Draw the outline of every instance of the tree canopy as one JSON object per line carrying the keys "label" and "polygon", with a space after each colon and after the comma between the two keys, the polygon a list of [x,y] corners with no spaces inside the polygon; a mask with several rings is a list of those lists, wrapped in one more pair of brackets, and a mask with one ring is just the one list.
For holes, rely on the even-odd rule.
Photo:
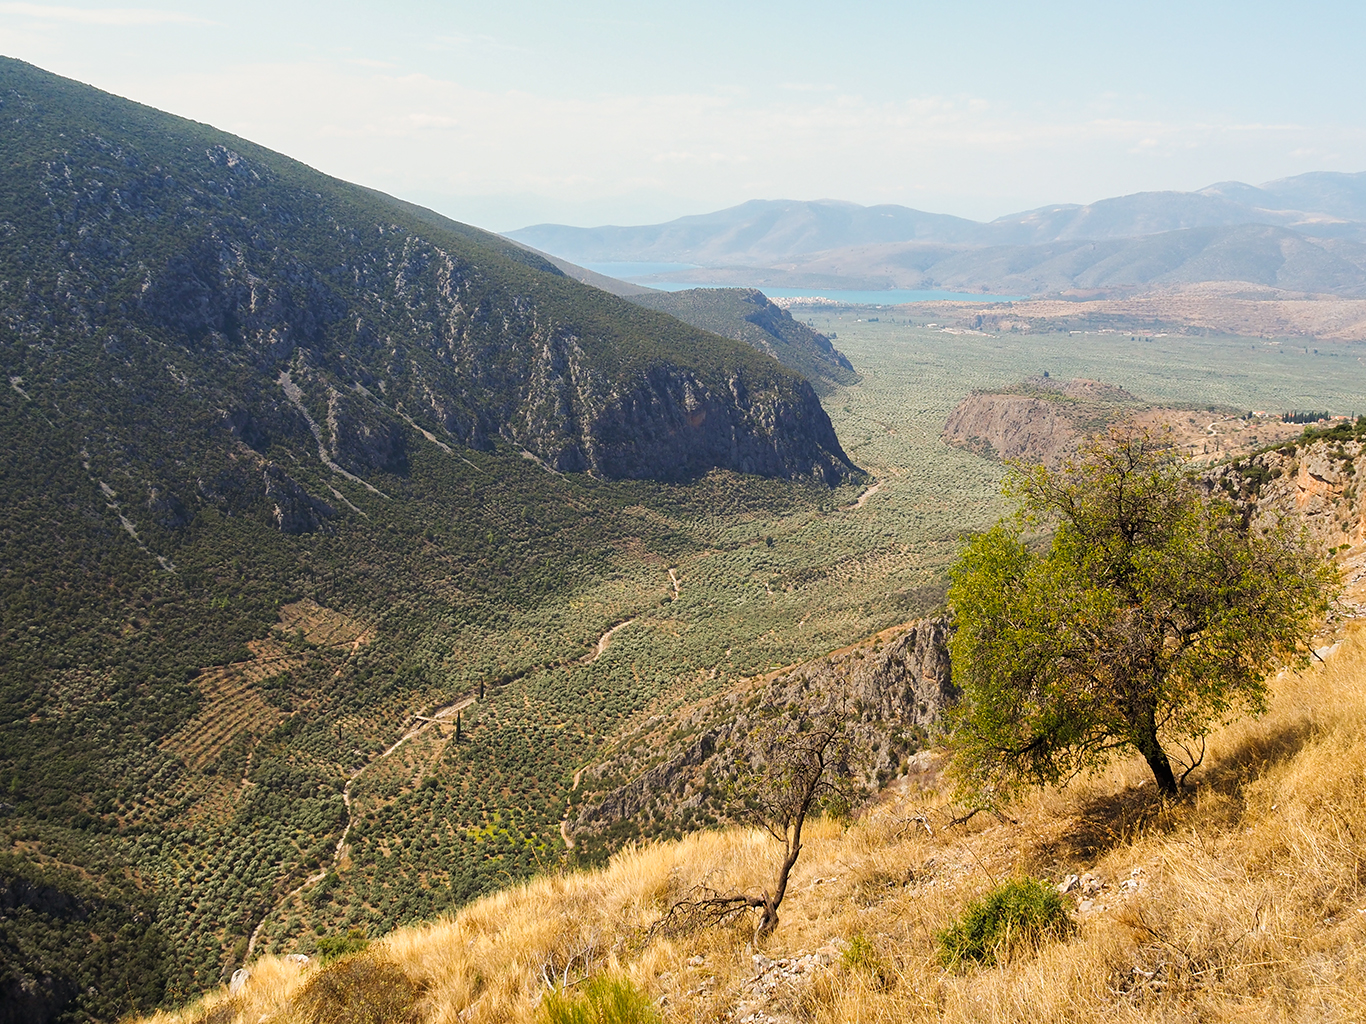
{"label": "tree canopy", "polygon": [[[1077,457],[1058,470],[1016,467],[1005,488],[1018,504],[1017,515],[967,543],[950,572],[949,605],[957,628],[950,643],[955,681],[964,691],[955,723],[955,768],[961,786],[979,796],[1000,795],[1023,784],[1057,782],[1100,767],[1121,750],[1136,750],[1145,758],[1162,793],[1172,795],[1199,760],[1207,731],[1238,713],[1260,714],[1267,705],[1267,676],[1280,660],[1303,653],[1314,624],[1325,611],[1338,578],[1332,564],[1308,551],[1288,522],[1253,526],[1247,510],[1211,495],[1158,437],[1134,427],[1119,427],[1083,446]],[[1031,546],[1027,535],[1052,528],[1051,540]],[[1175,759],[1184,772],[1179,781],[1169,751],[1183,750]]]}

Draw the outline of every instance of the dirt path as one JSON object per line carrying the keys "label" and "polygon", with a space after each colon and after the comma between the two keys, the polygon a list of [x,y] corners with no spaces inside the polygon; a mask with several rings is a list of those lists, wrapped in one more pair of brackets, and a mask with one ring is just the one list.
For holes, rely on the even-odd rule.
{"label": "dirt path", "polygon": [[591,664],[600,658],[605,652],[613,636],[619,631],[637,621],[637,617],[632,617],[614,626],[601,635],[597,642],[595,652],[581,659],[581,663]]}
{"label": "dirt path", "polygon": [[879,491],[882,486],[882,480],[879,479],[871,485],[868,489],[864,491],[854,503],[846,507],[850,510],[855,510],[863,508],[870,498]]}
{"label": "dirt path", "polygon": [[456,714],[473,704],[477,698],[471,695],[438,709],[430,716],[414,716],[414,723],[399,738],[380,754],[354,771],[343,788],[342,796],[345,814],[345,824],[335,846],[333,855],[324,867],[306,879],[275,903],[251,933],[246,956],[251,957],[263,927],[275,916],[278,909],[286,905],[302,892],[323,879],[328,872],[337,868],[347,852],[346,841],[353,823],[351,793],[353,786],[365,772],[393,754],[405,743],[419,735],[433,725],[448,724]]}
{"label": "dirt path", "polygon": [[671,567],[668,571],[675,598],[679,596],[681,592],[681,583],[676,573],[675,569]]}

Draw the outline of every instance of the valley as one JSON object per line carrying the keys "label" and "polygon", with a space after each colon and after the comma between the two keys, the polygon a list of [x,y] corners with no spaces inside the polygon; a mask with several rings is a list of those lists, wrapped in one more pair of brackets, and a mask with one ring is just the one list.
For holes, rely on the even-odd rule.
{"label": "valley", "polygon": [[[0,200],[0,352],[11,387],[0,391],[0,638],[0,995],[35,1020],[107,1020],[195,999],[262,954],[310,954],[351,931],[374,937],[439,916],[533,876],[600,864],[631,841],[675,839],[726,817],[702,774],[689,815],[622,813],[602,829],[578,827],[646,762],[703,720],[678,725],[698,708],[728,708],[800,685],[827,656],[881,701],[887,666],[936,666],[897,639],[942,606],[946,570],[964,539],[1002,514],[1000,462],[944,440],[945,423],[964,398],[1040,378],[1103,381],[1146,403],[1198,413],[1206,436],[1243,432],[1248,410],[1354,412],[1366,385],[1361,344],[1051,329],[927,308],[777,307],[755,292],[622,298],[578,283],[559,266],[501,238],[322,174],[259,146],[4,59]],[[1349,458],[1294,469],[1321,482],[1322,540],[1339,540]],[[909,728],[884,750],[873,778],[887,782],[926,737]],[[1282,489],[1299,478],[1264,452],[1256,469],[1229,468],[1230,493],[1279,470]],[[907,724],[925,725],[901,694]]]}
{"label": "valley", "polygon": [[[1058,353],[1055,337],[952,335],[921,326],[868,321],[854,310],[816,325],[835,332],[864,382],[832,393],[825,401],[849,451],[877,477],[874,484],[802,506],[753,505],[698,519],[669,515],[668,525],[697,539],[694,549],[668,559],[619,561],[599,641],[585,640],[586,653],[553,668],[536,669],[497,688],[465,711],[466,740],[413,757],[399,777],[356,787],[360,834],[322,900],[294,899],[293,911],[262,931],[263,950],[309,949],[313,922],[329,933],[359,926],[373,932],[438,911],[444,894],[460,884],[451,863],[484,863],[499,836],[521,837],[526,864],[537,869],[568,853],[576,863],[589,863],[632,838],[677,838],[688,824],[670,816],[629,818],[613,826],[609,846],[595,839],[566,850],[563,827],[602,787],[578,771],[600,751],[723,693],[745,689],[783,668],[846,646],[934,609],[945,568],[965,531],[986,526],[1001,512],[999,464],[947,445],[939,436],[953,407],[974,388],[1003,387],[1039,370],[1045,352],[1060,369],[1116,380],[1171,401],[1199,401],[1199,384],[1173,378],[1173,360],[1227,381],[1221,396],[1246,406],[1314,389],[1325,407],[1351,400],[1366,379],[1356,359],[1297,363],[1307,376],[1259,375],[1245,365],[1245,339],[1163,339],[1152,346],[1084,343]],[[714,807],[688,819],[694,828],[716,820]],[[519,737],[545,737],[553,746],[543,750]],[[486,823],[464,834],[450,826],[463,822]],[[498,765],[497,787],[478,775]],[[507,852],[494,846],[493,862],[506,868]],[[504,776],[505,766],[525,760],[529,766]],[[647,501],[633,514],[656,519]],[[591,729],[579,724],[588,712],[597,717]],[[601,638],[619,629],[599,652]]]}

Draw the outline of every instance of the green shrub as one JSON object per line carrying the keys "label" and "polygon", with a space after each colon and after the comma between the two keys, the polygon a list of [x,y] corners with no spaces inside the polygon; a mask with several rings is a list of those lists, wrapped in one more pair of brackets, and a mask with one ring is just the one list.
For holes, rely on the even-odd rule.
{"label": "green shrub", "polygon": [[847,971],[861,973],[869,976],[878,987],[884,987],[890,984],[891,976],[886,963],[871,941],[860,931],[852,937],[841,955],[841,964]]}
{"label": "green shrub", "polygon": [[1005,959],[1017,948],[1037,945],[1046,939],[1063,937],[1072,926],[1061,895],[1048,883],[1027,879],[1016,879],[998,885],[967,906],[957,922],[934,934],[939,962],[952,970],[967,961],[993,964]]}
{"label": "green shrub", "polygon": [[541,1017],[544,1024],[658,1024],[660,1018],[646,997],[628,980],[621,977],[599,976],[589,980],[581,993],[571,997],[567,991],[557,990],[548,993],[542,1002]]}
{"label": "green shrub", "polygon": [[325,936],[317,940],[317,957],[319,964],[324,964],[350,954],[363,951],[369,944],[369,939],[361,929],[351,929],[344,935]]}

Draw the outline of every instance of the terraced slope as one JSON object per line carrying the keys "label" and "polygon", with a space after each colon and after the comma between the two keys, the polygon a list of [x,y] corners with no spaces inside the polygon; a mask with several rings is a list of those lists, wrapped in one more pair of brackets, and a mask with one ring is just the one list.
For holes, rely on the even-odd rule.
{"label": "terraced slope", "polygon": [[[346,786],[421,715],[485,683],[490,688],[581,659],[605,630],[667,592],[666,562],[699,546],[692,527],[715,506],[820,508],[832,485],[858,478],[809,384],[764,354],[583,285],[509,242],[314,171],[262,147],[5,59],[0,66],[0,684],[0,1003],[35,1021],[107,1020],[202,990],[241,963],[252,934],[289,893],[327,863],[347,822]],[[389,925],[451,905],[534,870],[540,819],[557,820],[555,761],[578,756],[642,698],[637,689],[602,685],[623,667],[595,665],[599,681],[570,703],[581,728],[571,744],[538,746],[516,767],[544,780],[516,821],[501,813],[504,732],[548,728],[544,706],[468,732],[499,767],[472,779],[473,800],[449,832],[460,869],[433,890],[426,870],[385,870],[357,906]],[[422,809],[401,800],[422,769],[364,808],[407,831]],[[349,841],[368,866],[375,849],[406,863],[407,848],[369,820]],[[262,933],[267,942],[298,941],[306,926],[289,914]],[[658,520],[623,511],[649,504]]]}

